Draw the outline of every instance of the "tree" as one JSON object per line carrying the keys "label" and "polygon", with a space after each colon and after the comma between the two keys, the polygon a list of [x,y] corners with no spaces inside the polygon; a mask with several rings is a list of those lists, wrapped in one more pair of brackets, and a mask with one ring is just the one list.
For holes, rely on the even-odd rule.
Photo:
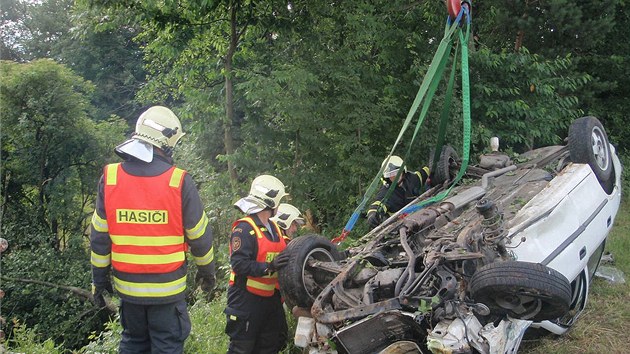
{"label": "tree", "polygon": [[[509,85],[516,90],[513,99],[519,99],[541,95],[540,86],[532,81],[546,82],[556,93],[539,102],[558,113],[568,115],[560,126],[566,126],[566,118],[573,118],[577,114],[598,116],[604,123],[613,141],[626,150],[628,146],[623,132],[627,130],[621,122],[629,108],[627,101],[628,93],[627,89],[628,65],[628,45],[624,38],[623,27],[628,24],[628,2],[624,0],[585,1],[545,0],[541,1],[487,1],[473,4],[476,44],[480,48],[487,48],[492,55],[499,54],[513,63],[523,59],[531,64],[529,68],[518,68],[521,72],[534,75],[538,72],[543,75],[536,79],[523,76],[517,86]],[[484,69],[477,78],[480,82],[491,79],[488,86],[502,86],[506,82]],[[572,107],[573,113],[560,111],[568,108],[565,98],[574,97],[578,101]],[[551,69],[559,60],[570,60],[570,67]],[[485,67],[495,65],[494,70],[506,71],[504,67],[488,61]],[[476,103],[486,107],[486,99],[477,97]],[[534,130],[546,130],[545,125],[534,124]],[[527,93],[532,82],[537,91]],[[491,125],[487,116],[484,128],[488,129]],[[491,99],[494,92],[488,91],[484,93]],[[531,105],[532,101],[527,105],[537,110],[538,104]],[[546,66],[547,75],[539,70]],[[568,83],[570,87],[562,87],[563,83]],[[554,108],[556,98],[560,104]],[[502,65],[512,66],[501,60]],[[513,121],[519,125],[521,119]],[[553,127],[557,130],[558,125],[554,123]],[[476,112],[483,117],[484,112]]]}
{"label": "tree", "polygon": [[106,120],[112,115],[119,116],[130,122],[135,122],[142,108],[134,99],[144,79],[145,73],[142,66],[142,53],[137,43],[132,40],[136,33],[136,29],[125,22],[118,26],[110,27],[99,26],[100,22],[87,7],[75,4],[74,0],[47,0],[41,1],[7,0],[3,7],[0,30],[2,34],[0,58],[20,62],[26,62],[41,58],[50,58],[65,64],[85,79],[91,81],[95,86],[91,99],[96,109],[94,113],[95,119]]}
{"label": "tree", "polygon": [[[260,19],[272,15],[272,2],[258,1],[210,1],[189,0],[178,2],[167,2],[159,5],[152,1],[109,3],[96,1],[92,4],[102,5],[102,11],[116,11],[125,7],[132,10],[139,19],[142,30],[135,39],[145,45],[145,57],[149,74],[148,83],[141,95],[143,101],[162,102],[182,100],[186,101],[183,117],[192,116],[206,116],[205,124],[215,126],[218,121],[222,130],[224,159],[233,184],[237,183],[238,175],[233,156],[236,146],[233,130],[236,122],[238,113],[235,106],[234,83],[237,79],[234,64],[238,56],[247,56],[249,45],[258,40]],[[212,138],[218,134],[214,131]]]}
{"label": "tree", "polygon": [[[114,120],[97,123],[91,120],[92,108],[88,102],[93,86],[77,76],[65,67],[50,60],[38,60],[25,64],[19,64],[5,61],[1,63],[2,79],[0,94],[0,111],[2,122],[2,186],[3,194],[2,209],[3,227],[10,223],[38,225],[55,237],[46,242],[55,249],[62,247],[69,237],[83,231],[87,225],[86,217],[94,199],[94,189],[100,173],[100,167],[111,154],[113,142],[120,140],[125,127],[121,121]],[[14,244],[21,244],[25,246],[41,246],[27,235],[23,238],[13,235],[16,239]]]}

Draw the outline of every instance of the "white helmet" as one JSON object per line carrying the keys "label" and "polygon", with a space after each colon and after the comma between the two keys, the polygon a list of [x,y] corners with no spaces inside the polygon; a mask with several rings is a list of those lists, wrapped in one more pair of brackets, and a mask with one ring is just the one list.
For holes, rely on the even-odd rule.
{"label": "white helmet", "polygon": [[280,180],[273,176],[269,175],[262,175],[255,178],[252,183],[248,196],[240,199],[235,205],[244,212],[249,215],[250,214],[256,213],[266,208],[274,209],[278,207],[282,198],[287,195],[284,184]]}
{"label": "white helmet", "polygon": [[166,150],[173,149],[184,134],[181,124],[177,116],[168,108],[161,106],[153,106],[140,115],[136,124],[134,138],[147,142],[159,148]]}
{"label": "white helmet", "polygon": [[[386,178],[395,177],[398,173],[401,166],[403,166],[403,159],[396,155],[393,155],[387,158],[382,162],[381,167],[385,166],[383,173],[383,177]],[[405,172],[407,171],[405,166],[404,171]]]}
{"label": "white helmet", "polygon": [[274,209],[278,207],[282,198],[286,195],[284,185],[280,180],[273,176],[269,175],[262,175],[255,178],[252,182],[249,194],[249,196],[256,198],[263,202],[268,207]]}
{"label": "white helmet", "polygon": [[279,206],[275,216],[272,217],[271,220],[277,223],[282,229],[287,230],[291,225],[294,221],[299,225],[305,225],[305,220],[301,216],[299,209],[294,206],[290,204],[285,203],[281,203]]}
{"label": "white helmet", "polygon": [[168,108],[161,106],[152,106],[139,116],[137,121],[134,134],[131,139],[116,147],[117,154],[125,154],[133,156],[145,162],[151,162],[153,157],[153,147],[157,147],[163,150],[167,155],[171,155],[174,148],[184,134],[179,118]]}

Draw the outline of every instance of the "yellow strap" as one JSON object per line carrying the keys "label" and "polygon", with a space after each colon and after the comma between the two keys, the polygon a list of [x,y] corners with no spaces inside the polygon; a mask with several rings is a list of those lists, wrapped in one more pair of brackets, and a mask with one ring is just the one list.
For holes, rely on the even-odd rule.
{"label": "yellow strap", "polygon": [[184,174],[184,170],[183,170],[179,168],[175,168],[172,174],[170,179],[169,186],[172,187],[176,188],[180,187],[182,182],[182,178]]}
{"label": "yellow strap", "polygon": [[121,163],[113,163],[115,164],[110,164],[106,166],[107,171],[106,174],[107,176],[106,185],[116,185],[117,179],[117,175],[118,167]]}

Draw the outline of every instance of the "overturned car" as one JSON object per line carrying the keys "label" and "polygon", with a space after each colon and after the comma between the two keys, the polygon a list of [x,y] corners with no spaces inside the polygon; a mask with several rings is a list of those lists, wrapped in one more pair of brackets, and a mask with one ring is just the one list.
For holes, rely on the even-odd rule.
{"label": "overturned car", "polygon": [[[605,242],[619,207],[621,194],[620,179],[622,166],[601,124],[595,117],[584,117],[574,121],[570,127],[567,145],[540,148],[520,156],[517,164],[499,152],[481,156],[479,164],[467,168],[465,183],[454,187],[447,198],[408,214],[398,213],[360,239],[360,245],[341,252],[329,240],[317,235],[305,235],[294,240],[286,247],[292,261],[279,274],[281,290],[285,300],[299,319],[294,342],[308,353],[495,353],[516,352],[526,329],[534,326],[558,334],[566,332],[584,309],[590,284],[604,250]],[[410,205],[431,197],[448,186],[449,180],[459,168],[458,158],[451,147],[444,147],[434,177],[444,183],[429,190]]]}

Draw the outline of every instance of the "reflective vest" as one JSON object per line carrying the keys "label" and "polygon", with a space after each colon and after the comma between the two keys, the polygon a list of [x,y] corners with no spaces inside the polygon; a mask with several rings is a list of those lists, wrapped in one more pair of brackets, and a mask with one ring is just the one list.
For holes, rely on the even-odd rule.
{"label": "reflective vest", "polygon": [[[253,230],[256,237],[258,247],[258,252],[256,258],[256,262],[270,262],[282,251],[287,247],[281,231],[277,224],[271,220],[270,223],[274,229],[279,240],[274,242],[268,239],[258,227],[251,217],[246,217],[233,222],[232,230],[241,222],[245,222],[249,223]],[[270,273],[259,277],[247,276],[246,284],[246,288],[249,292],[260,296],[269,297],[274,294],[275,289],[279,289],[277,272]],[[234,285],[236,275],[232,269],[229,282],[230,286]],[[230,245],[230,254],[232,253],[231,244]]]}
{"label": "reflective vest", "polygon": [[112,245],[111,252],[111,264],[114,271],[114,286],[122,298],[145,298],[170,297],[183,292],[186,288],[185,244],[182,211],[182,200],[181,193],[185,171],[174,166],[158,176],[151,177],[130,175],[124,171],[120,163],[106,165],[104,173],[104,202]]}

